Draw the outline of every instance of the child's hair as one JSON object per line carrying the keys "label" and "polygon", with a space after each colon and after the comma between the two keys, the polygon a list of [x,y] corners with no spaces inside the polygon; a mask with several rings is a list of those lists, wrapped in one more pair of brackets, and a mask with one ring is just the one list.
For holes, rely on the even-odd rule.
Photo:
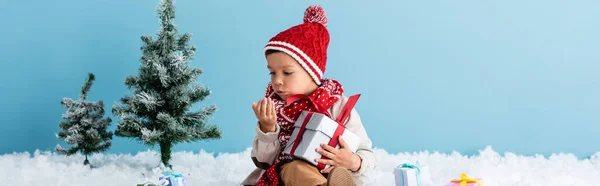
{"label": "child's hair", "polygon": [[281,51],[270,49],[269,49],[265,51],[265,56],[269,55],[273,53],[279,52]]}

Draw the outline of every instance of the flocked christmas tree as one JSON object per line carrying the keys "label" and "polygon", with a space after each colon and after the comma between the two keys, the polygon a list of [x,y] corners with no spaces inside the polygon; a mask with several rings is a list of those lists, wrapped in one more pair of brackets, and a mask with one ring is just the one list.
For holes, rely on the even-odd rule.
{"label": "flocked christmas tree", "polygon": [[61,105],[67,109],[66,113],[61,116],[63,120],[58,123],[61,130],[56,136],[68,144],[73,145],[70,149],[65,149],[58,144],[55,149],[59,154],[70,155],[80,152],[85,155],[84,165],[89,165],[88,156],[89,155],[96,152],[102,152],[110,149],[113,133],[107,130],[111,122],[110,117],[104,117],[105,111],[103,101],[87,101],[87,95],[95,79],[94,74],[89,73],[86,81],[81,90],[79,100],[74,100],[70,98],[63,98],[61,101]]}
{"label": "flocked christmas tree", "polygon": [[152,146],[159,145],[162,163],[170,168],[171,150],[174,144],[191,142],[209,139],[220,139],[222,134],[217,126],[207,124],[207,120],[216,110],[216,105],[211,105],[192,112],[191,108],[194,103],[202,101],[212,92],[199,84],[194,84],[196,80],[202,73],[202,69],[190,67],[189,62],[193,60],[196,48],[189,44],[191,36],[188,32],[179,36],[174,25],[175,12],[172,0],[162,0],[157,12],[160,20],[161,26],[157,34],[157,40],[145,35],[140,38],[143,42],[140,68],[137,76],[128,76],[125,80],[125,85],[133,91],[133,95],[127,95],[121,98],[121,104],[113,106],[113,114],[121,118],[114,135],[135,139],[140,141],[147,145]]}

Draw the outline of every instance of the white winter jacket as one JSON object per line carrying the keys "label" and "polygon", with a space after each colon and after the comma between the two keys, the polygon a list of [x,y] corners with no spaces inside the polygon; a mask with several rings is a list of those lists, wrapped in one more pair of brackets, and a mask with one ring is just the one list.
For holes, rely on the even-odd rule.
{"label": "white winter jacket", "polygon": [[[257,168],[247,176],[247,178],[240,184],[245,185],[256,185],[261,176],[271,165],[280,151],[281,146],[278,140],[278,136],[280,128],[276,124],[276,131],[274,132],[263,133],[257,123],[255,130],[255,136],[251,153],[252,160]],[[364,128],[359,115],[355,109],[353,109],[345,124],[346,128],[361,138],[361,142],[356,153],[362,160],[361,167],[357,172],[352,172],[355,181],[357,185],[366,185],[364,182],[366,177],[373,171],[376,165],[376,160],[372,148],[372,143]],[[341,110],[348,100],[348,97],[342,96],[329,110],[333,118],[337,118]]]}

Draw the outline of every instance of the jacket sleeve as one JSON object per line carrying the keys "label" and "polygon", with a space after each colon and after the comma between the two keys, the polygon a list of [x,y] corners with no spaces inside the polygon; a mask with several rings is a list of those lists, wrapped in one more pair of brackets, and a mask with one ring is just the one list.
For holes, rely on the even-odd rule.
{"label": "jacket sleeve", "polygon": [[[371,174],[376,166],[376,159],[372,147],[372,142],[369,137],[364,127],[360,117],[357,111],[353,108],[345,123],[346,128],[361,138],[361,141],[359,145],[356,153],[361,159],[361,167],[355,172],[351,172],[355,176],[367,176]],[[343,96],[342,104],[340,105],[339,110],[345,105],[348,100],[348,97]]]}
{"label": "jacket sleeve", "polygon": [[361,165],[358,171],[352,173],[357,176],[359,175],[364,176],[368,176],[374,169],[376,165],[376,161],[374,153],[372,147],[372,142],[369,137],[360,119],[358,112],[354,109],[353,109],[348,119],[346,124],[346,128],[354,133],[360,137],[361,141],[359,145],[356,153],[361,159]]}
{"label": "jacket sleeve", "polygon": [[276,125],[276,132],[269,132],[265,133],[261,131],[258,121],[255,130],[255,137],[253,140],[253,146],[251,152],[251,156],[252,160],[256,167],[265,170],[269,168],[273,163],[280,149],[280,145],[278,137],[280,130],[280,126]]}

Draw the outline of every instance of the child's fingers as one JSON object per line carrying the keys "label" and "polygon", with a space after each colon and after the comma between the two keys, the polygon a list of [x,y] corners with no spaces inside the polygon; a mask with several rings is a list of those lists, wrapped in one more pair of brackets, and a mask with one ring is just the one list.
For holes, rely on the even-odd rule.
{"label": "child's fingers", "polygon": [[343,136],[340,136],[338,137],[339,141],[338,139],[340,146],[340,148],[347,148],[348,146],[346,142],[342,137]]}
{"label": "child's fingers", "polygon": [[331,166],[327,168],[320,171],[322,173],[329,173],[334,167],[335,166]]}
{"label": "child's fingers", "polygon": [[256,113],[258,118],[261,119],[262,116],[260,115],[262,115],[261,108],[263,104],[264,100],[263,102],[263,98],[261,98],[258,102],[256,108]]}
{"label": "child's fingers", "polygon": [[253,102],[252,103],[252,108],[254,112],[256,117],[260,116],[258,114],[257,107],[257,103]]}
{"label": "child's fingers", "polygon": [[333,159],[335,158],[335,155],[333,154],[332,153],[320,148],[317,148],[316,151],[320,154],[328,158]]}
{"label": "child's fingers", "polygon": [[268,105],[269,106],[267,111],[268,115],[270,118],[274,117],[275,113],[274,106],[274,102],[270,99],[269,98]]}
{"label": "child's fingers", "polygon": [[321,144],[321,148],[329,152],[334,154],[338,154],[339,150],[333,147],[332,147],[327,144]]}
{"label": "child's fingers", "polygon": [[324,164],[332,166],[336,166],[337,165],[336,162],[330,159],[324,159],[319,158],[315,159],[315,162]]}
{"label": "child's fingers", "polygon": [[266,98],[264,98],[261,100],[260,107],[260,116],[264,118],[265,116],[266,118],[266,109],[267,105],[266,102]]}
{"label": "child's fingers", "polygon": [[271,108],[270,99],[267,98],[265,101],[265,114],[264,112],[265,117],[270,118],[270,112],[271,114],[270,110]]}

